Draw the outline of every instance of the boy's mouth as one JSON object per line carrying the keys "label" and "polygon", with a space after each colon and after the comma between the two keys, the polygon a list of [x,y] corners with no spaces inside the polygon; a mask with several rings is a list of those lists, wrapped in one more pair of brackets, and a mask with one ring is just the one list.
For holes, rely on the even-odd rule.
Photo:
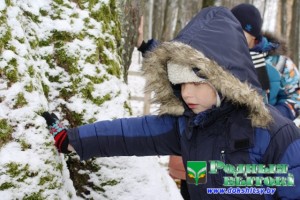
{"label": "boy's mouth", "polygon": [[190,109],[192,109],[196,108],[197,104],[194,104],[190,103],[188,104],[187,104]]}

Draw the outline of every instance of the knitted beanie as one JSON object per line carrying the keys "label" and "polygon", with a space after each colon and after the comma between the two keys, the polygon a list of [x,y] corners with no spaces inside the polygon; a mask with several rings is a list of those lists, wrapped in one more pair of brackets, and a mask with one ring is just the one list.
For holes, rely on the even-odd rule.
{"label": "knitted beanie", "polygon": [[233,14],[238,20],[240,22],[243,29],[244,30],[253,36],[260,41],[261,37],[262,19],[259,11],[256,7],[250,4],[243,3],[233,7],[231,11]]}
{"label": "knitted beanie", "polygon": [[169,62],[167,65],[167,68],[168,78],[171,83],[175,85],[178,84],[186,83],[190,82],[201,83],[206,83],[212,87],[216,94],[216,107],[220,107],[221,103],[220,95],[219,94],[215,88],[207,79],[199,77],[197,74],[197,70],[177,64]]}

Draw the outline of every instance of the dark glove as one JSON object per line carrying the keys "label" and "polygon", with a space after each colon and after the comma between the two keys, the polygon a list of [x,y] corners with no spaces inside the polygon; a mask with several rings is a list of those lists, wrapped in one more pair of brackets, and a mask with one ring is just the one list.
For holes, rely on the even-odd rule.
{"label": "dark glove", "polygon": [[59,152],[64,153],[69,153],[68,148],[69,140],[67,134],[67,128],[61,124],[57,117],[54,113],[50,114],[49,112],[44,112],[42,115],[45,119],[47,123],[50,133],[54,138],[55,142],[55,145]]}

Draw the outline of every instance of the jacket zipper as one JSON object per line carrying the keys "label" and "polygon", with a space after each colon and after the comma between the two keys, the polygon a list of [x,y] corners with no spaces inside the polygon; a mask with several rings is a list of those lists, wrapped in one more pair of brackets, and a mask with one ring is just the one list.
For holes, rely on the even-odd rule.
{"label": "jacket zipper", "polygon": [[225,150],[222,149],[221,152],[220,156],[220,160],[225,163]]}

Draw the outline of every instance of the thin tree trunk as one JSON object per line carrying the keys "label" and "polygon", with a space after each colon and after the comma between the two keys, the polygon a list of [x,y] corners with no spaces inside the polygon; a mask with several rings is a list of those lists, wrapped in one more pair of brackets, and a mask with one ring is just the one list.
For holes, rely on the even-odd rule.
{"label": "thin tree trunk", "polygon": [[167,0],[167,5],[165,8],[164,21],[163,25],[164,24],[162,32],[162,41],[168,41],[172,39],[173,37],[174,32],[176,24],[177,19],[178,9],[177,4],[178,6],[178,1],[176,0]]}
{"label": "thin tree trunk", "polygon": [[293,7],[292,14],[292,24],[291,37],[290,35],[291,41],[290,39],[289,44],[291,52],[291,57],[295,64],[297,64],[299,69],[300,63],[300,38],[299,40],[300,34],[300,24],[299,26],[300,20],[300,15],[299,10],[300,12],[300,1],[294,0],[294,4],[291,6]]}
{"label": "thin tree trunk", "polygon": [[131,59],[133,50],[136,45],[137,41],[137,32],[139,24],[140,17],[142,14],[142,9],[144,6],[144,1],[136,0],[134,0],[122,1],[121,0],[118,2],[121,9],[122,9],[120,22],[121,21],[122,28],[121,35],[122,33],[122,38],[124,38],[124,44],[120,47],[122,50],[122,58],[124,69],[124,80],[127,84],[128,70],[131,63]]}
{"label": "thin tree trunk", "polygon": [[164,12],[166,1],[164,0],[154,0],[153,17],[152,33],[152,37],[159,40],[162,40],[162,29],[164,25]]}

